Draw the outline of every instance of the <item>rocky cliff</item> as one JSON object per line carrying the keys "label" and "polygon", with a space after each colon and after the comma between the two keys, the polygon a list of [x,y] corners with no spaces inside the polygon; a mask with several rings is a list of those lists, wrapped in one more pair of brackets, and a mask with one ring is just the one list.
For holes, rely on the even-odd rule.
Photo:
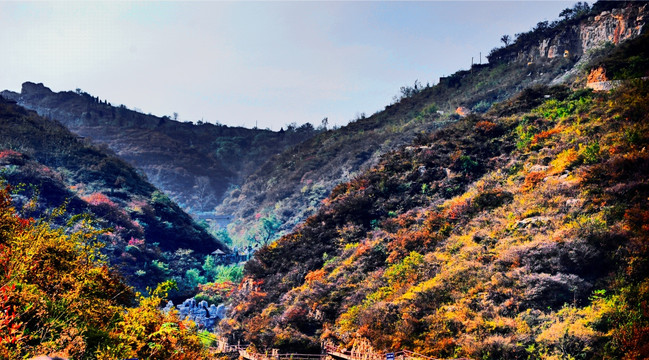
{"label": "rocky cliff", "polygon": [[532,62],[559,57],[580,57],[589,51],[608,43],[616,45],[627,40],[635,38],[644,32],[649,8],[646,2],[623,3],[619,2],[599,2],[587,13],[575,17],[552,23],[540,22],[532,32],[517,35],[517,39],[513,44],[507,47],[494,50],[489,57],[490,62],[514,61],[525,62]]}

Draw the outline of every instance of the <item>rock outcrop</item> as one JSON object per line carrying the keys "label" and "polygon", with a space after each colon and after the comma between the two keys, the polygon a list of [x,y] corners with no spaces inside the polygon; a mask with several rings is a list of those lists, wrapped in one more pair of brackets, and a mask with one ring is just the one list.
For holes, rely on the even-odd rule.
{"label": "rock outcrop", "polygon": [[[200,329],[204,329],[210,331],[214,328],[219,321],[225,317],[227,308],[222,304],[217,306],[213,304],[210,305],[204,300],[197,303],[194,298],[188,298],[183,303],[176,306],[179,314],[179,318],[194,321]],[[169,301],[166,305],[163,311],[167,312],[172,310],[174,306],[173,302]]]}
{"label": "rock outcrop", "polygon": [[561,57],[580,57],[589,51],[606,43],[617,44],[636,37],[643,33],[649,9],[647,2],[639,4],[629,4],[625,6],[602,11],[596,15],[592,15],[584,19],[574,19],[564,26],[559,26],[555,29],[551,27],[525,34],[526,39],[518,39],[513,45],[493,51],[489,58],[489,62],[511,61],[528,62],[532,63],[540,60]]}

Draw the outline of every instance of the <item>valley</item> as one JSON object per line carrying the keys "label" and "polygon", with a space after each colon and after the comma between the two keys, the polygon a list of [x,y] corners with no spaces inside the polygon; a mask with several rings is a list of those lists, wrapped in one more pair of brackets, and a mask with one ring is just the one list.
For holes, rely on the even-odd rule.
{"label": "valley", "polygon": [[322,359],[360,360],[407,359],[643,359],[649,357],[649,152],[649,35],[646,30],[648,2],[597,2],[591,6],[580,2],[564,10],[555,22],[544,21],[490,52],[487,62],[426,83],[403,86],[391,104],[371,115],[362,114],[343,127],[288,124],[279,131],[177,121],[176,116],[155,116],[112,104],[82,90],[53,92],[44,83],[24,82],[21,92],[3,91],[0,95],[0,276],[0,358],[23,358],[46,353],[73,359]]}

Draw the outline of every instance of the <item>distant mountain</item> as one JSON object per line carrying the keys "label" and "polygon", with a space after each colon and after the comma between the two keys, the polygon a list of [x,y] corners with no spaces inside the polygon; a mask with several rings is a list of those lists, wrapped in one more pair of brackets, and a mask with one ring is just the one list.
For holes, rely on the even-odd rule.
{"label": "distant mountain", "polygon": [[591,8],[582,8],[564,13],[563,19],[554,23],[541,22],[530,32],[518,34],[513,44],[493,50],[489,55],[489,64],[476,64],[469,70],[459,71],[449,77],[441,78],[436,86],[423,86],[419,83],[403,87],[395,103],[368,117],[362,116],[343,128],[322,133],[274,157],[246,179],[240,188],[230,192],[218,208],[218,212],[234,214],[233,235],[237,238],[255,242],[264,242],[269,236],[276,237],[291,230],[319,208],[320,204],[337,184],[351,179],[362,171],[377,163],[379,156],[410,142],[417,137],[456,121],[466,113],[484,113],[493,103],[503,101],[524,89],[539,85],[568,83],[577,80],[580,85],[585,85],[586,77],[581,69],[619,44],[639,36],[644,29],[649,9],[645,2],[598,2]]}
{"label": "distant mountain", "polygon": [[[245,267],[245,278],[231,298],[231,319],[220,323],[221,334],[236,341],[249,342],[260,352],[277,348],[282,353],[320,352],[324,343],[379,359],[402,349],[441,359],[649,359],[649,113],[649,34],[645,33],[610,50],[607,56],[594,56],[564,85],[531,87],[491,107],[485,114],[470,114],[438,130],[419,135],[413,142],[381,156],[377,163],[348,182],[337,185],[318,210],[292,232],[258,251]],[[425,91],[390,109],[401,109],[407,104],[417,110],[430,103]],[[520,63],[500,63],[500,78],[514,76],[521,67]],[[615,18],[646,8],[644,3],[611,12]],[[336,131],[312,139],[325,147]],[[351,125],[358,127],[388,116],[379,114]],[[602,13],[590,20],[594,27],[609,15]],[[608,91],[591,90],[602,82],[615,89]],[[551,67],[555,60],[542,59],[538,65]],[[602,72],[611,76],[586,83]],[[296,162],[304,152],[294,151]],[[335,153],[328,158],[343,158]]]}
{"label": "distant mountain", "polygon": [[55,93],[42,84],[26,82],[19,93],[4,90],[1,95],[43,116],[60,122],[73,132],[98,144],[105,144],[123,159],[144,172],[152,183],[163,190],[184,207],[192,212],[211,211],[219,203],[227,189],[237,185],[271,156],[316,134],[316,130],[309,124],[299,127],[292,125],[278,132],[258,129],[250,129],[205,123],[178,122],[167,117],[158,117],[130,110],[123,106],[113,106],[109,103],[80,90]]}
{"label": "distant mountain", "polygon": [[13,198],[25,216],[39,218],[51,214],[54,209],[62,206],[66,213],[56,219],[60,224],[64,224],[71,218],[88,212],[95,218],[96,226],[111,230],[100,237],[105,244],[102,251],[122,272],[131,284],[142,290],[168,278],[182,279],[187,269],[202,261],[205,255],[217,250],[229,252],[228,248],[209,234],[175,203],[137,173],[135,168],[125,162],[106,149],[102,149],[72,133],[59,123],[39,116],[35,112],[24,109],[14,102],[0,97],[0,180],[12,185],[17,191]]}

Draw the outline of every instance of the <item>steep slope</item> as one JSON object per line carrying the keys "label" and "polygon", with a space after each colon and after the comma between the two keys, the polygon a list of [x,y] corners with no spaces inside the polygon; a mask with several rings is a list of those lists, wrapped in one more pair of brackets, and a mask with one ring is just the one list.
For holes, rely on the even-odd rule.
{"label": "steep slope", "polygon": [[59,121],[74,133],[90,139],[99,144],[105,144],[120,157],[144,172],[153,184],[163,190],[184,207],[193,212],[211,211],[221,199],[228,188],[237,184],[252,171],[272,155],[280,152],[284,149],[314,135],[316,131],[311,126],[291,127],[280,132],[201,123],[197,125],[175,121],[167,117],[157,117],[130,110],[123,106],[116,107],[80,90],[55,93],[43,85],[26,82],[19,93],[4,90],[1,95],[29,109],[35,110],[42,116]]}
{"label": "steep slope", "polygon": [[49,216],[53,209],[62,206],[67,209],[68,215],[57,220],[60,225],[65,224],[68,218],[88,212],[94,216],[99,226],[113,229],[100,237],[105,244],[103,251],[114,265],[119,267],[132,285],[143,289],[167,278],[176,277],[181,279],[188,264],[182,264],[169,269],[160,269],[161,265],[173,262],[180,248],[195,262],[216,249],[228,252],[228,248],[210,235],[167,197],[140,176],[134,168],[118,158],[94,146],[74,135],[59,123],[48,120],[11,102],[0,97],[0,177],[20,190],[15,196],[15,200],[27,217]]}
{"label": "steep slope", "polygon": [[[292,233],[261,249],[246,266],[246,278],[232,298],[232,319],[221,323],[221,331],[231,338],[250,341],[259,349],[279,348],[283,351],[318,351],[323,340],[350,348],[353,344],[370,343],[377,351],[412,350],[435,357],[502,359],[614,358],[639,359],[649,358],[649,237],[649,152],[649,81],[633,79],[611,92],[574,91],[564,86],[530,88],[482,115],[471,115],[383,156],[377,165],[348,182],[337,186],[319,210]],[[649,36],[643,35],[597,63],[614,65],[643,53],[649,45]],[[649,75],[646,65],[640,75]]]}
{"label": "steep slope", "polygon": [[[489,64],[473,66],[470,70],[461,71],[441,80],[436,86],[422,87],[416,83],[413,87],[403,87],[398,102],[367,118],[362,117],[345,127],[320,134],[272,159],[246,180],[241,187],[230,192],[219,208],[219,212],[235,214],[235,221],[231,230],[234,236],[242,241],[257,242],[288,232],[318,208],[320,203],[338,183],[349,180],[360,171],[376,163],[378,156],[413,140],[418,134],[435,129],[459,119],[454,110],[461,106],[479,114],[489,108],[492,103],[505,100],[522,89],[535,85],[572,81],[584,64],[614,46],[607,47],[599,53],[592,51],[605,44],[614,45],[636,37],[642,32],[649,8],[643,3],[597,3],[590,12],[574,14],[554,23],[541,22],[529,33],[519,34],[512,45],[492,51]],[[269,227],[268,222],[276,224]]]}

